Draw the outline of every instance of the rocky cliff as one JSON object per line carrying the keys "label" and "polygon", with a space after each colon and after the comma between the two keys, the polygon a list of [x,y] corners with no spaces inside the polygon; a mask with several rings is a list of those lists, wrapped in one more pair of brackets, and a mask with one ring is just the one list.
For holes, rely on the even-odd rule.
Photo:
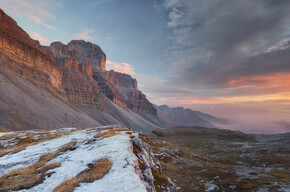
{"label": "rocky cliff", "polygon": [[137,80],[131,77],[130,75],[113,71],[114,70],[112,70],[108,72],[108,76],[110,81],[114,86],[119,93],[126,99],[128,108],[136,112],[146,112],[154,115],[158,115],[156,109],[153,105],[140,90],[138,90]]}
{"label": "rocky cliff", "polygon": [[51,51],[53,54],[52,60],[53,58],[59,67],[61,74],[61,83],[64,89],[69,100],[74,103],[78,103],[94,105],[101,109],[103,108],[103,97],[101,96],[101,92],[97,82],[93,78],[93,74],[100,72],[104,72],[105,66],[106,56],[99,46],[81,40],[79,41],[74,40],[70,42],[66,45],[60,42],[53,42],[50,46]]}
{"label": "rocky cliff", "polygon": [[125,109],[129,109],[135,112],[146,112],[156,116],[157,114],[155,107],[146,99],[146,97],[142,92],[138,90],[137,80],[126,74],[115,72],[113,70],[109,71],[105,71],[106,56],[99,46],[82,40],[73,40],[66,45],[60,42],[53,42],[50,46],[52,52],[55,60],[61,71],[62,77],[62,85],[64,88],[69,99],[75,101],[82,101],[91,103],[98,103],[99,108],[103,109],[103,100],[101,93],[119,106]]}
{"label": "rocky cliff", "polygon": [[57,66],[49,56],[49,53],[40,45],[38,41],[31,39],[28,34],[17,25],[17,23],[2,10],[0,8],[0,55],[1,67],[7,68],[22,77],[31,81],[36,82],[41,85],[47,87],[47,86],[53,89],[60,87],[61,81],[61,75],[59,71]]}
{"label": "rocky cliff", "polygon": [[[137,88],[137,82],[128,75],[105,71],[106,55],[99,46],[82,40],[74,40],[66,44],[59,42],[55,42],[48,46],[41,46],[38,41],[31,39],[27,33],[19,27],[15,21],[0,9],[0,130],[50,129],[64,127],[78,127],[78,128],[112,124],[117,124],[127,127],[134,127],[135,130],[150,134],[152,129],[163,126],[156,114],[150,103],[146,98]],[[124,87],[131,89],[124,95]]]}

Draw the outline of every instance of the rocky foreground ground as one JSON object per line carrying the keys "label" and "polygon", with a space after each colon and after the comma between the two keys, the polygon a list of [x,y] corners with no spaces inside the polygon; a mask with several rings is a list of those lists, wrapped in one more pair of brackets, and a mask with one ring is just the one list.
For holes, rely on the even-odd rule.
{"label": "rocky foreground ground", "polygon": [[48,192],[52,191],[56,192],[81,191],[85,192],[92,191],[96,192],[113,191],[155,191],[153,184],[153,178],[151,170],[154,166],[152,153],[139,138],[139,134],[128,129],[122,128],[118,126],[106,126],[83,129],[77,129],[71,128],[48,131],[38,131],[34,130],[30,131],[0,133],[0,191],[29,191]]}

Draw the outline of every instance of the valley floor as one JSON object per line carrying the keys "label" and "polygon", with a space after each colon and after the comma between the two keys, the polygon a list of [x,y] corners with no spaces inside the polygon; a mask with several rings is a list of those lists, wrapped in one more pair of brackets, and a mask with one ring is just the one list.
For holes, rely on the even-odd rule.
{"label": "valley floor", "polygon": [[264,192],[273,191],[290,192],[290,133],[275,135],[249,135],[241,132],[218,129],[213,129],[198,127],[177,127],[166,130],[154,131],[159,137],[159,139],[155,139],[143,135],[143,141],[149,143],[155,155],[155,161],[160,161],[162,168],[162,172],[154,172],[155,180],[155,184],[157,191],[198,191],[231,191]]}

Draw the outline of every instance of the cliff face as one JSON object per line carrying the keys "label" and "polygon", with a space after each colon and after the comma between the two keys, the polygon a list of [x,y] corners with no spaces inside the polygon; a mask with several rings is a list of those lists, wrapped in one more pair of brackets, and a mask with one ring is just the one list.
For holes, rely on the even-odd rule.
{"label": "cliff face", "polygon": [[103,52],[100,47],[89,42],[73,40],[66,45],[59,42],[55,42],[50,45],[50,47],[56,62],[60,69],[62,77],[61,82],[64,89],[69,100],[73,102],[85,104],[95,104],[98,108],[102,108],[103,104],[103,98],[97,82],[93,78],[93,74],[105,71],[105,66],[106,56]]}
{"label": "cliff face", "polygon": [[59,71],[57,66],[49,56],[49,53],[36,41],[30,38],[28,34],[17,25],[16,21],[15,21],[0,9],[0,55],[1,67],[7,68],[17,74],[23,78],[41,85],[45,87],[53,88],[59,88],[61,84],[61,75]]}
{"label": "cliff face", "polygon": [[62,75],[62,85],[64,88],[69,99],[77,102],[82,101],[90,103],[98,103],[99,108],[103,108],[103,95],[124,109],[129,109],[135,112],[146,112],[155,115],[157,114],[156,110],[152,104],[147,100],[145,95],[140,91],[138,90],[137,81],[129,75],[111,71],[105,71],[106,56],[99,46],[82,40],[73,40],[66,45],[60,42],[55,42],[50,45],[51,51],[53,53],[55,60],[61,71]]}
{"label": "cliff face", "polygon": [[118,124],[123,126],[127,126],[145,133],[150,134],[153,128],[164,126],[156,115],[156,111],[152,110],[151,104],[141,92],[137,88],[137,81],[133,79],[128,75],[118,73],[105,71],[106,56],[99,46],[82,40],[73,40],[66,45],[60,42],[55,42],[48,46],[41,46],[38,41],[31,39],[27,33],[19,27],[15,21],[0,9],[0,130],[8,128],[12,130],[39,129],[47,129],[63,127],[86,127],[113,124]]}
{"label": "cliff face", "polygon": [[119,93],[125,98],[127,103],[127,107],[135,112],[146,112],[154,115],[158,115],[156,109],[153,105],[146,97],[142,92],[138,90],[138,87],[136,79],[132,78],[130,75],[113,71],[114,70],[112,70],[108,72],[108,77],[110,82],[113,84],[117,91]]}

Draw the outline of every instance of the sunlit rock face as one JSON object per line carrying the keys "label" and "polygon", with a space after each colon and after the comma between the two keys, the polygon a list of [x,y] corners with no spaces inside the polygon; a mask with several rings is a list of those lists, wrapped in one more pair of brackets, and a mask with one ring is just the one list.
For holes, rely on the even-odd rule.
{"label": "sunlit rock face", "polygon": [[156,115],[156,110],[152,104],[147,100],[145,95],[140,91],[138,90],[137,81],[129,75],[121,73],[115,72],[113,70],[109,71],[105,71],[106,56],[99,46],[82,40],[73,40],[66,45],[60,42],[53,42],[50,46],[56,62],[60,68],[62,75],[62,85],[66,92],[69,99],[76,101],[83,101],[91,103],[98,103],[102,108],[103,102],[103,96],[105,96],[124,109],[129,109],[135,112],[147,112]]}
{"label": "sunlit rock face", "polygon": [[82,102],[88,104],[95,104],[102,109],[103,102],[103,98],[97,82],[93,79],[93,74],[100,72],[104,72],[105,68],[106,56],[99,46],[82,40],[73,40],[66,45],[60,42],[53,42],[50,46],[52,52],[54,56],[56,62],[60,69],[62,76],[62,85],[64,88],[68,98],[72,101],[77,102]]}
{"label": "sunlit rock face", "polygon": [[143,112],[143,111],[154,115],[158,115],[156,109],[153,105],[153,104],[149,102],[145,95],[139,90],[138,89],[137,81],[129,75],[127,74],[116,72],[112,70],[108,72],[108,76],[109,80],[114,86],[119,93],[126,99],[128,108],[136,112]]}
{"label": "sunlit rock face", "polygon": [[1,67],[7,68],[23,78],[36,83],[41,86],[48,87],[52,89],[59,88],[61,84],[61,75],[58,69],[58,67],[50,56],[50,52],[39,44],[39,42],[31,39],[27,33],[17,25],[16,21],[7,15],[4,11],[0,9],[0,57]]}
{"label": "sunlit rock face", "polygon": [[[29,35],[22,29],[17,24],[13,19],[0,9],[0,129],[18,130],[33,129],[47,129],[63,127],[86,127],[110,124],[119,124],[137,129],[150,134],[153,127],[158,127],[163,126],[156,115],[156,112],[152,105],[146,98],[137,88],[137,81],[128,75],[112,72],[105,72],[106,56],[100,47],[92,43],[81,40],[74,40],[66,44],[59,42],[54,42],[49,46],[41,46],[38,41],[31,39]],[[133,112],[148,112],[138,114]]]}

